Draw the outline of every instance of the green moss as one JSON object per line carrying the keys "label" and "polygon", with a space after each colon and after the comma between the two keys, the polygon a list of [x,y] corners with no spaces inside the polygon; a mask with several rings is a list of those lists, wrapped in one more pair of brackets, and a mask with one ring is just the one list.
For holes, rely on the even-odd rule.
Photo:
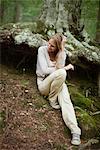
{"label": "green moss", "polygon": [[70,93],[71,93],[71,97],[72,99],[74,104],[84,109],[91,109],[91,107],[93,103],[93,101],[91,99],[87,98],[82,94],[78,91],[76,87],[69,87]]}
{"label": "green moss", "polygon": [[50,107],[49,104],[45,99],[41,98],[41,97],[40,95],[40,99],[35,102],[35,104],[34,104],[36,109],[45,108],[49,108]]}
{"label": "green moss", "polygon": [[9,24],[5,24],[1,26],[0,25],[0,30],[7,29],[9,30],[12,29],[13,25],[13,23],[7,23]]}
{"label": "green moss", "polygon": [[26,87],[29,85],[29,80],[21,80],[20,83],[21,86]]}
{"label": "green moss", "polygon": [[97,136],[100,137],[100,114],[99,114],[92,116],[96,124]]}
{"label": "green moss", "polygon": [[68,134],[70,137],[70,132],[69,128],[66,127],[66,124],[64,127],[64,136],[66,137]]}
{"label": "green moss", "polygon": [[40,21],[42,20],[37,20],[36,24],[37,28],[36,29],[36,33],[41,33],[42,35],[45,31],[46,27],[44,23],[45,22]]}
{"label": "green moss", "polygon": [[93,117],[94,116],[91,116],[88,112],[84,110],[79,107],[76,107],[76,111],[77,117],[79,123],[79,127],[80,126],[82,130],[82,134],[83,138],[88,138],[96,136],[98,132],[98,128],[95,120]]}
{"label": "green moss", "polygon": [[96,127],[96,125],[94,120],[86,111],[82,111],[84,112],[81,112],[80,117],[82,120],[81,121],[84,125],[84,122],[86,126],[92,127]]}

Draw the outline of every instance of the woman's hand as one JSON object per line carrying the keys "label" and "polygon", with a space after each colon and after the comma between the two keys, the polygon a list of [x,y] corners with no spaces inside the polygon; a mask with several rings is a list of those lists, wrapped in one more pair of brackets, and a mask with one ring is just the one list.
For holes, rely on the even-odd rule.
{"label": "woman's hand", "polygon": [[71,70],[69,69],[74,70],[74,66],[71,64],[68,65],[63,68],[66,70]]}
{"label": "woman's hand", "polygon": [[66,41],[66,37],[64,35],[62,38],[61,46],[62,52],[64,50]]}

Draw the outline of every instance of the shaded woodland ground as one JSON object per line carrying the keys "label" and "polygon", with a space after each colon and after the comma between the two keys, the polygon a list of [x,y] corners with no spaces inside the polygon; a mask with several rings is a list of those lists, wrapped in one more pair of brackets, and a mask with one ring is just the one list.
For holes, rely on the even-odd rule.
{"label": "shaded woodland ground", "polygon": [[2,150],[24,150],[28,149],[29,150],[33,149],[40,150],[44,149],[44,150],[64,148],[65,147],[70,147],[70,134],[67,135],[67,132],[65,132],[66,128],[61,118],[60,110],[55,110],[51,108],[46,100],[41,96],[40,95],[37,89],[36,83],[36,79],[35,75],[19,74],[16,70],[3,66],[1,66],[1,72],[2,70],[1,79],[1,84],[0,82],[1,88],[1,92],[0,109],[5,117],[4,122],[2,125],[0,137],[0,145]]}
{"label": "shaded woodland ground", "polygon": [[[0,120],[0,149],[3,150],[80,150],[84,149],[84,148],[70,145],[70,141],[71,137],[69,129],[67,128],[66,127],[62,119],[60,110],[55,110],[49,105],[48,101],[41,96],[37,89],[36,82],[36,75],[30,74],[21,73],[13,68],[5,66],[6,65],[0,65],[1,71],[0,88],[1,92],[0,109],[1,113]],[[94,150],[99,150],[99,146],[95,147],[94,146],[93,144],[92,147],[88,145],[85,149],[89,150],[93,149]],[[83,145],[86,141],[84,138],[82,142]]]}

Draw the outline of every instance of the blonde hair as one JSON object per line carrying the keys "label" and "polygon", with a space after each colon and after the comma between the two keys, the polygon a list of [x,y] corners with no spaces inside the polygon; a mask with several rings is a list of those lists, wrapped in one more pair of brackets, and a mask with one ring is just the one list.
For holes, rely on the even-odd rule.
{"label": "blonde hair", "polygon": [[58,68],[62,68],[63,67],[62,62],[63,64],[64,56],[63,58],[64,52],[63,53],[62,48],[61,45],[62,47],[63,34],[59,33],[55,34],[51,39],[53,39],[56,46],[57,47],[56,56],[55,61],[56,59],[56,67]]}
{"label": "blonde hair", "polygon": [[61,46],[63,35],[61,33],[57,33],[53,36],[52,37],[51,39],[53,39],[55,44],[57,48],[57,52],[61,51],[62,50]]}

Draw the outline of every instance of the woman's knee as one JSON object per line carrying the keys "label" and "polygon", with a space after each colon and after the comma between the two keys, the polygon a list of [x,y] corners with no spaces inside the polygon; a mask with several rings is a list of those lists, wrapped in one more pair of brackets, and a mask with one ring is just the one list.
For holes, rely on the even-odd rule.
{"label": "woman's knee", "polygon": [[59,69],[58,71],[59,75],[62,80],[65,80],[66,78],[67,73],[66,73],[65,69]]}

